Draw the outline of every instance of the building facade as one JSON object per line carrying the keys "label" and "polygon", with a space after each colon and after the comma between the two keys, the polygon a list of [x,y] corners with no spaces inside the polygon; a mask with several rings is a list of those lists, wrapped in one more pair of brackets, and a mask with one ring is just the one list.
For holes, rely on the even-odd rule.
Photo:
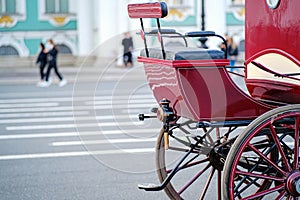
{"label": "building facade", "polygon": [[[45,42],[51,38],[58,44],[61,53],[68,54],[81,57],[93,54],[98,57],[111,55],[115,56],[120,53],[120,41],[123,33],[127,31],[139,29],[139,24],[134,21],[129,19],[127,15],[127,4],[132,3],[141,2],[138,0],[114,0],[110,1],[98,0],[0,0],[0,56],[8,56],[31,57],[36,56],[39,50],[39,42]],[[218,33],[222,34],[229,33],[243,39],[244,13],[243,6],[245,1],[241,0],[205,0],[205,26],[206,30],[213,30]],[[181,32],[196,30],[200,30],[202,24],[201,17],[201,1],[197,0],[165,0],[169,7],[169,16],[162,22],[164,26],[173,27]],[[94,50],[109,40],[111,44],[105,46],[105,50]]]}
{"label": "building facade", "polygon": [[28,57],[37,53],[40,42],[45,42],[47,39],[52,38],[60,44],[61,51],[65,53],[77,54],[77,33],[76,8],[66,0],[53,1],[47,0],[0,0],[0,55],[17,55],[21,57]]}

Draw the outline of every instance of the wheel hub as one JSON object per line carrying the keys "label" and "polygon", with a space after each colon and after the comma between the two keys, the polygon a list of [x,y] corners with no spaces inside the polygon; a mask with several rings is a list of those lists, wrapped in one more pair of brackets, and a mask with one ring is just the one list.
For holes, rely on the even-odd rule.
{"label": "wheel hub", "polygon": [[223,169],[226,158],[226,156],[220,153],[219,153],[217,148],[213,148],[209,154],[210,162],[213,167],[220,171],[224,170]]}
{"label": "wheel hub", "polygon": [[235,138],[232,139],[227,141],[222,144],[219,145],[214,147],[210,152],[209,155],[210,162],[213,167],[220,171],[222,171],[226,160],[226,158],[230,149],[232,145],[235,140]]}
{"label": "wheel hub", "polygon": [[286,187],[289,193],[296,197],[300,196],[300,171],[294,171],[296,172],[292,172],[289,176],[286,183]]}

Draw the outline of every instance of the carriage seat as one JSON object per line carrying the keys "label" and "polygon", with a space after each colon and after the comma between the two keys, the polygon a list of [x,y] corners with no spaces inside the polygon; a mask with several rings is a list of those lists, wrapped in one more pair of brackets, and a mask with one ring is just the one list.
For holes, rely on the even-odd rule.
{"label": "carriage seat", "polygon": [[[219,50],[209,49],[203,49],[191,47],[166,47],[165,51],[166,55],[166,60],[203,60],[220,59],[224,59],[225,56],[223,51]],[[162,52],[160,48],[148,48],[149,53],[149,57],[152,58],[163,59]],[[145,49],[143,49],[140,54],[141,56],[146,57]]]}

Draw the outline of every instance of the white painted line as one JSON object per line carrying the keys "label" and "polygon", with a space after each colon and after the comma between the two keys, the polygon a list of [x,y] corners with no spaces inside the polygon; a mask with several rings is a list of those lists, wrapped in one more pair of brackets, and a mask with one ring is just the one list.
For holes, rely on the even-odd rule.
{"label": "white painted line", "polygon": [[[86,97],[86,96],[90,97],[91,93],[94,96],[111,96],[112,94],[112,90],[105,90],[97,91],[96,95],[95,92],[94,88],[90,89],[86,89],[84,90],[79,87],[75,85],[74,89],[76,90],[75,93],[76,96],[81,97]],[[21,92],[15,93],[17,92],[5,92],[5,98],[8,99],[9,97],[14,98],[18,97],[22,98],[27,97],[40,98],[41,96],[40,94],[37,90],[33,92],[26,91],[28,92]],[[56,97],[51,97],[53,98],[57,98],[68,97],[72,96],[73,93],[66,93],[66,91],[55,91],[55,93]],[[151,90],[149,89],[142,89],[144,90],[139,90],[139,94],[151,94]],[[118,95],[129,95],[127,94],[128,92],[127,91],[123,91],[117,90],[118,91]],[[1,83],[1,79],[0,81]]]}
{"label": "white painted line", "polygon": [[29,103],[23,104],[25,103],[19,104],[0,104],[0,108],[20,108],[25,107],[23,108],[32,107],[50,107],[59,106],[59,103],[52,102],[54,103]]}
{"label": "white painted line", "polygon": [[9,124],[20,123],[24,123],[51,122],[57,122],[75,121],[79,121],[98,120],[111,120],[116,119],[114,120],[125,119],[138,119],[138,115],[119,115],[113,116],[113,115],[90,117],[92,116],[81,117],[83,116],[77,116],[77,114],[76,112],[76,116],[68,117],[63,117],[45,118],[27,118],[7,119],[0,119],[0,124]]}
{"label": "white painted line", "polygon": [[135,99],[153,99],[153,95],[152,94],[148,94],[128,95],[119,95],[111,96],[111,94],[103,94],[103,96],[98,95],[94,96],[76,96],[76,95],[72,97],[63,97],[43,98],[28,98],[8,99],[0,99],[0,104],[5,103],[33,103],[52,102],[68,102],[79,101],[83,101],[100,100],[98,101],[104,100],[108,100]]}
{"label": "white painted line", "polygon": [[128,109],[133,108],[146,108],[150,107],[151,108],[157,106],[157,104],[152,104],[148,103],[150,104],[128,104],[114,105],[116,104],[108,105],[94,106],[95,109],[117,109],[130,108]]}
{"label": "white painted line", "polygon": [[[67,137],[78,136],[80,135],[76,132],[62,132],[60,133],[46,133],[28,134],[23,134],[5,135],[0,135],[0,140],[17,139],[27,139],[42,138],[46,138]],[[91,135],[96,135],[101,134],[98,132],[90,132]]]}
{"label": "white painted line", "polygon": [[50,102],[69,102],[69,101],[71,102],[73,98],[69,97],[56,97],[52,98],[26,98],[10,99],[1,99],[0,102],[1,104],[6,103],[33,103]]}
{"label": "white painted line", "polygon": [[29,154],[9,155],[4,155],[0,156],[0,160],[4,161],[5,160],[9,160],[28,159],[47,158],[70,157],[87,156],[104,155],[123,154],[142,153],[151,153],[155,151],[155,149],[153,148],[140,148],[138,149],[120,149],[112,150],[92,151],[87,151],[71,152],[67,152],[49,153],[45,153]]}
{"label": "white painted line", "polygon": [[10,131],[15,130],[29,130],[48,129],[57,129],[70,128],[96,127],[94,126],[102,127],[106,127],[111,126],[115,127],[124,126],[129,126],[133,125],[137,126],[145,124],[144,123],[143,121],[141,121],[136,122],[112,122],[94,123],[87,123],[81,124],[83,123],[73,124],[63,124],[45,125],[38,125],[20,126],[8,126],[7,125],[6,130]]}
{"label": "white painted line", "polygon": [[152,113],[151,110],[153,108],[157,108],[159,107],[158,103],[157,105],[151,107],[150,105],[149,107],[142,109],[144,108],[134,109],[130,108],[132,109],[121,109],[121,113],[126,114],[139,113],[143,113],[153,115],[155,115],[155,113]]}
{"label": "white painted line", "polygon": [[79,137],[84,136],[103,135],[119,135],[138,134],[149,133],[158,134],[159,132],[159,128],[155,129],[135,129],[117,130],[101,131],[81,132],[65,132],[45,133],[25,134],[0,135],[0,140],[17,139],[25,139],[44,138],[50,138],[69,137]]}
{"label": "white painted line", "polygon": [[151,133],[159,135],[158,134],[160,130],[160,127],[156,129],[147,129],[143,128],[139,129],[117,130],[112,130],[102,131],[102,134],[106,135],[117,134],[131,134],[142,133],[140,134],[145,133]]}
{"label": "white painted line", "polygon": [[15,112],[13,113],[20,112],[37,112],[54,111],[59,111],[78,110],[86,110],[90,109],[97,110],[116,109],[129,108],[127,109],[134,108],[151,108],[157,106],[157,104],[134,104],[120,105],[116,105],[112,104],[112,105],[90,106],[67,106],[55,107],[51,107],[51,109],[46,107],[44,109],[43,107],[39,108],[34,107],[30,108],[17,108],[19,109],[12,108],[4,109],[0,109],[0,113],[10,113]]}
{"label": "white painted line", "polygon": [[104,144],[112,144],[129,143],[137,143],[150,142],[154,142],[158,139],[156,138],[144,138],[142,139],[114,139],[98,140],[80,141],[76,141],[58,142],[54,142],[50,144],[53,146],[68,146],[85,145]]}
{"label": "white painted line", "polygon": [[[47,112],[52,111],[50,112],[57,111],[69,111],[73,110],[73,107],[71,106],[61,106],[59,107],[51,107],[51,109],[49,108],[34,108],[36,107],[28,108],[20,108],[16,109],[12,108],[8,109],[0,109],[0,113],[10,113],[27,112]],[[89,108],[86,106],[78,106],[77,105],[76,110],[86,110]]]}
{"label": "white painted line", "polygon": [[12,119],[0,120],[0,124],[7,124],[24,123],[29,123],[46,122],[52,122],[69,121],[73,121],[76,119],[73,117],[59,117],[55,118],[24,118]]}
{"label": "white painted line", "polygon": [[12,113],[0,114],[0,118],[13,118],[20,117],[18,118],[25,117],[23,118],[38,117],[43,117],[56,116],[60,116],[77,115],[75,116],[83,115],[87,115],[90,113],[87,111],[78,111],[72,112],[72,111],[70,112],[48,112],[30,113]]}
{"label": "white painted line", "polygon": [[155,99],[151,98],[147,99],[135,99],[119,100],[109,100],[93,101],[88,101],[84,104],[89,105],[101,105],[105,104],[103,105],[112,104],[112,105],[119,104],[129,104],[146,103],[152,103],[150,104],[156,103]]}

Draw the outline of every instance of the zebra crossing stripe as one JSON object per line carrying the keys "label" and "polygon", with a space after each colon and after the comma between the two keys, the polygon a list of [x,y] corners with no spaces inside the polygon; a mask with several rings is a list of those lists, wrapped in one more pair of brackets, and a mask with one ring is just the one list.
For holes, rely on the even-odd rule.
{"label": "zebra crossing stripe", "polygon": [[147,133],[158,133],[160,129],[128,129],[124,130],[114,130],[100,131],[80,132],[65,132],[45,133],[25,134],[0,135],[0,140],[19,139],[26,139],[43,138],[47,138],[66,137],[74,137],[100,135],[121,135],[128,134]]}
{"label": "zebra crossing stripe", "polygon": [[54,122],[73,121],[78,121],[97,120],[108,120],[131,119],[138,119],[138,115],[121,115],[113,116],[115,115],[97,116],[93,116],[95,117],[89,116],[77,116],[77,114],[76,112],[76,116],[68,117],[55,117],[49,118],[51,117],[45,118],[26,118],[8,119],[0,119],[0,124],[8,124],[23,123],[27,123],[46,122]]}
{"label": "zebra crossing stripe", "polygon": [[129,143],[137,143],[150,142],[154,142],[158,139],[156,138],[150,138],[134,139],[131,138],[127,139],[113,139],[97,140],[73,141],[59,142],[55,142],[51,143],[51,146],[68,146],[85,145],[104,144],[112,144]]}
{"label": "zebra crossing stripe", "polygon": [[80,101],[84,101],[91,102],[91,100],[95,101],[108,100],[124,100],[149,99],[153,99],[153,95],[149,94],[138,94],[136,95],[131,95],[133,96],[125,95],[117,95],[113,96],[109,95],[99,96],[98,95],[92,96],[83,96],[75,97],[77,96],[71,97],[62,97],[42,98],[27,98],[9,99],[0,99],[0,104],[15,103],[33,103],[52,102],[67,102]]}
{"label": "zebra crossing stripe", "polygon": [[44,153],[28,154],[8,155],[1,155],[0,158],[1,161],[10,160],[29,159],[48,158],[70,157],[87,156],[105,155],[120,154],[128,154],[147,153],[152,153],[156,150],[153,148],[137,148],[133,149],[121,149],[109,150],[89,151],[66,152],[50,153]]}
{"label": "zebra crossing stripe", "polygon": [[96,110],[103,110],[120,109],[127,108],[125,109],[136,108],[150,108],[155,107],[158,105],[156,104],[151,104],[147,103],[149,104],[125,104],[118,105],[120,104],[114,105],[116,104],[104,105],[98,105],[92,106],[94,105],[86,106],[64,106],[50,107],[52,108],[46,107],[40,107],[20,108],[12,108],[0,109],[0,113],[9,113],[28,112],[46,112],[50,110],[53,111],[64,111],[77,110],[75,111],[82,110],[91,110],[89,109]]}
{"label": "zebra crossing stripe", "polygon": [[[74,112],[72,111],[66,112],[62,111],[54,112],[50,111],[52,112],[47,112],[29,113],[10,113],[0,114],[0,118],[6,118],[4,119],[11,118],[22,118],[39,117],[64,116],[69,116],[69,115],[73,116],[74,114]],[[83,115],[87,115],[90,113],[87,111],[76,111],[76,116]]]}
{"label": "zebra crossing stripe", "polygon": [[132,125],[139,126],[144,124],[143,120],[142,122],[138,121],[139,122],[112,122],[94,123],[86,123],[68,124],[62,124],[44,125],[37,125],[19,126],[8,126],[7,125],[6,130],[10,131],[21,130],[30,130],[49,129],[61,129],[74,128],[93,127],[106,127],[113,126],[111,127],[130,126],[134,126]]}

